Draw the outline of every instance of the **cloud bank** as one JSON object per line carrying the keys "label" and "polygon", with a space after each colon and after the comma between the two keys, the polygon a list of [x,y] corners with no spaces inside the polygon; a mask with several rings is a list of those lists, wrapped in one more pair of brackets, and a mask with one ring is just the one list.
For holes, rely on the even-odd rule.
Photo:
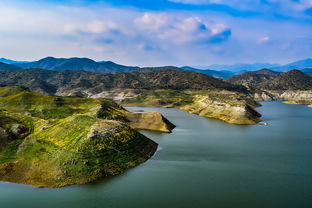
{"label": "cloud bank", "polygon": [[[41,58],[45,56],[68,57],[89,57],[98,60],[110,60],[125,64],[142,66],[161,65],[207,65],[217,63],[221,64],[243,62],[278,62],[282,63],[312,56],[312,12],[312,0],[235,0],[231,1],[219,0],[155,0],[158,6],[148,5],[141,0],[133,1],[68,1],[52,0],[41,3],[37,1],[31,1],[27,4],[17,0],[11,1],[1,1],[0,6],[1,15],[0,24],[0,56],[21,60],[32,60]],[[159,8],[159,3],[163,8]]]}

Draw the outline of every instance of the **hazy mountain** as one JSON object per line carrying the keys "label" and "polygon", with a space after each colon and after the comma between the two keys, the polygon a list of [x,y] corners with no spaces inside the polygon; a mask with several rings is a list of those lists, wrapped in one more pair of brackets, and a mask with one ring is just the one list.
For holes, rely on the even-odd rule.
{"label": "hazy mountain", "polygon": [[294,62],[281,66],[272,68],[274,70],[281,71],[285,72],[293,69],[297,69],[302,70],[306,68],[312,68],[312,59],[310,58],[306,59],[305,59]]}
{"label": "hazy mountain", "polygon": [[293,69],[299,69],[301,70],[307,68],[312,68],[312,58],[307,58],[309,59],[305,59],[297,61],[284,65],[267,63],[263,63],[247,64],[243,63],[239,64],[227,65],[219,65],[217,64],[204,67],[195,67],[200,69],[205,68],[207,68],[211,70],[218,70],[216,71],[224,70],[231,71],[236,73],[240,73],[248,71],[253,71],[258,70],[264,68],[271,69],[271,70],[284,72],[289,71]]}
{"label": "hazy mountain", "polygon": [[211,76],[223,79],[228,78],[234,75],[234,73],[230,71],[227,71],[223,70],[219,71],[207,69],[197,69],[192,67],[186,66],[182,67],[181,68],[181,69],[189,71],[197,72],[205,74]]}
{"label": "hazy mountain", "polygon": [[264,68],[273,68],[281,65],[276,64],[264,63],[259,63],[251,64],[239,63],[241,64],[225,65],[219,65],[217,64],[208,66],[205,68],[209,68],[211,70],[216,70],[218,71],[223,70],[235,72],[253,71],[258,70]]}
{"label": "hazy mountain", "polygon": [[238,84],[243,85],[249,87],[254,87],[261,83],[265,81],[270,80],[276,77],[281,74],[280,72],[276,72],[268,69],[263,69],[259,70],[250,72],[245,72],[245,73],[233,76],[226,80],[227,81],[233,84]]}
{"label": "hazy mountain", "polygon": [[22,69],[20,67],[8,64],[1,62],[0,63],[0,70],[13,70],[11,71]]}
{"label": "hazy mountain", "polygon": [[281,75],[269,80],[260,83],[258,87],[262,89],[271,90],[305,90],[312,89],[312,77],[298,70],[291,70],[291,71],[281,74]]}
{"label": "hazy mountain", "polygon": [[168,70],[172,70],[181,71],[182,69],[178,67],[174,66],[161,66],[159,67],[143,67],[138,70],[139,71],[155,71]]}
{"label": "hazy mountain", "polygon": [[0,62],[8,64],[24,63],[27,63],[24,61],[16,61],[4,58],[0,58]]}
{"label": "hazy mountain", "polygon": [[302,72],[309,74],[312,74],[312,68],[306,68],[300,71],[304,71]]}
{"label": "hazy mountain", "polygon": [[37,68],[53,70],[59,71],[62,70],[82,70],[94,72],[108,73],[115,72],[124,72],[138,70],[138,67],[132,67],[120,65],[110,61],[102,62],[96,62],[93,60],[86,58],[60,58],[48,57],[42,59],[38,61],[26,63],[18,63],[14,65],[16,65],[23,68]]}
{"label": "hazy mountain", "polygon": [[255,71],[249,72],[249,74],[260,75],[266,75],[274,77],[279,75],[282,73],[280,72],[275,71],[265,68]]}

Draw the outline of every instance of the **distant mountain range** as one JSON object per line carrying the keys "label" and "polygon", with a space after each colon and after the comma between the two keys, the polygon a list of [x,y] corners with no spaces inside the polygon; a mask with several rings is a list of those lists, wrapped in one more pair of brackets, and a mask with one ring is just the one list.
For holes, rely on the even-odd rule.
{"label": "distant mountain range", "polygon": [[301,60],[294,62],[290,63],[282,66],[274,67],[269,68],[276,71],[280,71],[285,72],[289,71],[293,69],[297,69],[302,70],[306,68],[312,68],[312,59],[310,58],[308,59]]}
{"label": "distant mountain range", "polygon": [[224,65],[220,65],[216,64],[205,67],[203,68],[208,69],[220,71],[221,70],[230,71],[237,74],[238,73],[240,73],[248,71],[253,71],[265,68],[273,68],[281,66],[279,64],[261,63],[250,64],[240,63],[242,64]]}
{"label": "distant mountain range", "polygon": [[[312,58],[301,60],[284,65],[266,63],[244,64],[222,65],[212,65],[204,67],[191,67],[187,66],[181,67],[182,69],[192,71],[198,72],[223,79],[226,79],[233,76],[243,74],[245,77],[250,75],[253,76],[253,81],[257,82],[262,81],[272,75],[273,70],[275,72],[286,72],[294,69],[298,69],[312,76]],[[264,71],[259,72],[258,70],[263,69],[271,69],[271,74],[263,74]],[[253,71],[258,71],[258,72],[249,74],[244,74],[246,72],[251,72]],[[237,78],[248,82],[248,79],[243,79],[239,77]],[[236,76],[231,81],[235,82]],[[237,79],[237,83],[241,84]]]}
{"label": "distant mountain range", "polygon": [[207,69],[220,71],[221,70],[230,71],[236,74],[242,73],[248,71],[252,71],[259,70],[265,68],[270,69],[276,71],[284,72],[289,71],[293,69],[297,69],[302,70],[308,68],[312,68],[312,58],[307,58],[309,59],[305,59],[297,61],[284,65],[277,64],[263,63],[247,64],[241,63],[243,64],[223,65],[212,65],[204,67],[196,67],[194,68],[203,69]]}
{"label": "distant mountain range", "polygon": [[201,69],[197,69],[192,67],[184,66],[185,67],[181,67],[181,69],[188,71],[198,72],[201,73],[211,76],[219,78],[224,79],[231,77],[231,76],[235,75],[235,73],[231,71],[221,70],[221,71],[206,69],[207,70]]}
{"label": "distant mountain range", "polygon": [[175,70],[181,70],[197,72],[222,79],[226,79],[232,76],[243,73],[247,71],[255,71],[260,69],[265,68],[272,70],[281,72],[285,72],[294,69],[298,69],[303,71],[307,73],[312,73],[312,59],[306,59],[294,62],[284,65],[266,63],[244,64],[222,65],[211,65],[204,68],[196,68],[188,66],[180,67],[171,66],[157,67],[146,67],[128,66],[122,65],[109,61],[103,61],[97,62],[91,59],[85,58],[61,58],[47,57],[37,61],[29,62],[16,61],[8,59],[2,58],[0,60],[1,64],[0,66],[0,70],[15,70],[33,68],[38,68],[57,71],[70,70],[72,71],[81,70],[93,72],[108,73],[124,72],[139,71],[148,71],[152,70],[155,71],[172,69]]}

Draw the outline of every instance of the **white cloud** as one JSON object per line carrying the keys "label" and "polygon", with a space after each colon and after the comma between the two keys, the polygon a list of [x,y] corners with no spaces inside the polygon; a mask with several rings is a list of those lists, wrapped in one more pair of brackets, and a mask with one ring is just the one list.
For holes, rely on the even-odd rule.
{"label": "white cloud", "polygon": [[143,28],[153,30],[157,30],[166,25],[169,20],[169,19],[168,15],[162,14],[157,14],[157,15],[150,13],[144,13],[143,16],[140,17],[135,19],[134,21],[137,25],[142,27]]}
{"label": "white cloud", "polygon": [[117,27],[117,25],[115,23],[111,22],[107,22],[96,20],[93,21],[86,26],[86,30],[87,32],[96,33],[103,33],[109,30],[116,29]]}
{"label": "white cloud", "polygon": [[[166,40],[180,44],[192,42],[205,42],[207,43],[211,40],[216,36],[230,29],[222,23],[205,22],[200,18],[195,16],[191,17],[178,17],[175,15],[170,15],[162,13],[144,13],[144,15],[134,20],[136,25],[137,24],[139,28],[143,29],[159,39]],[[228,37],[224,37],[225,41]]]}
{"label": "white cloud", "polygon": [[71,23],[64,25],[63,29],[66,34],[71,34],[83,32],[83,33],[100,34],[113,30],[117,30],[119,29],[117,24],[111,21],[106,21],[95,20],[85,23]]}
{"label": "white cloud", "polygon": [[266,43],[270,41],[270,37],[268,36],[262,36],[264,37],[260,37],[257,42],[261,44]]}

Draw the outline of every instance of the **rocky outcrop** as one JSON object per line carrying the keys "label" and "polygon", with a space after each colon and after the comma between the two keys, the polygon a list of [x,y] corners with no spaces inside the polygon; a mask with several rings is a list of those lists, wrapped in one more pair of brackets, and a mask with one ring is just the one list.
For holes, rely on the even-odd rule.
{"label": "rocky outcrop", "polygon": [[275,99],[283,100],[287,100],[283,103],[291,104],[294,104],[307,105],[311,107],[312,103],[312,90],[290,90],[282,92],[274,91],[270,92],[277,98]]}
{"label": "rocky outcrop", "polygon": [[150,91],[137,96],[131,99],[124,100],[122,105],[141,106],[172,107],[184,110],[205,117],[219,119],[232,124],[257,124],[260,120],[261,115],[254,108],[261,105],[255,101],[250,97],[246,95],[228,91],[190,91]]}
{"label": "rocky outcrop", "polygon": [[5,129],[0,127],[0,150],[1,150],[7,146],[9,142],[13,141],[12,140],[12,138]]}
{"label": "rocky outcrop", "polygon": [[259,90],[257,90],[257,91],[253,93],[253,96],[256,101],[271,101],[277,98],[273,97],[275,96],[265,91]]}
{"label": "rocky outcrop", "polygon": [[27,128],[23,125],[16,123],[11,123],[12,121],[14,122],[14,120],[12,120],[11,119],[0,114],[0,151],[4,149],[11,143],[19,139],[20,139],[24,138],[30,134],[29,129]]}
{"label": "rocky outcrop", "polygon": [[133,128],[139,130],[146,130],[157,131],[161,132],[170,133],[175,126],[174,124],[173,124],[169,121],[161,114],[157,112],[139,113],[130,112],[128,111],[124,108],[110,101],[111,102],[103,102],[101,106],[101,107],[97,113],[97,117],[99,118],[106,119],[116,119],[121,120],[128,123]]}
{"label": "rocky outcrop", "polygon": [[304,100],[308,101],[312,101],[312,90],[288,90],[284,91],[278,90],[271,90],[267,92],[271,94],[276,98],[274,99],[282,100],[297,101]]}
{"label": "rocky outcrop", "polygon": [[269,90],[267,91],[261,91],[261,93],[258,91],[254,93],[253,94],[255,100],[260,101],[280,100],[282,100],[287,104],[295,104],[308,105],[310,108],[312,104],[312,90],[285,90],[287,91],[279,90]]}
{"label": "rocky outcrop", "polygon": [[208,96],[196,96],[193,103],[189,105],[182,106],[181,109],[198,115],[210,118],[214,118],[222,120],[228,123],[235,124],[256,124],[260,122],[261,114],[254,110],[254,108],[247,104],[243,102],[239,105],[234,105],[230,103],[222,102],[213,100]]}
{"label": "rocky outcrop", "polygon": [[175,125],[173,124],[158,112],[139,113],[135,113],[129,112],[125,115],[130,122],[130,126],[135,129],[157,131],[169,133],[175,128]]}

